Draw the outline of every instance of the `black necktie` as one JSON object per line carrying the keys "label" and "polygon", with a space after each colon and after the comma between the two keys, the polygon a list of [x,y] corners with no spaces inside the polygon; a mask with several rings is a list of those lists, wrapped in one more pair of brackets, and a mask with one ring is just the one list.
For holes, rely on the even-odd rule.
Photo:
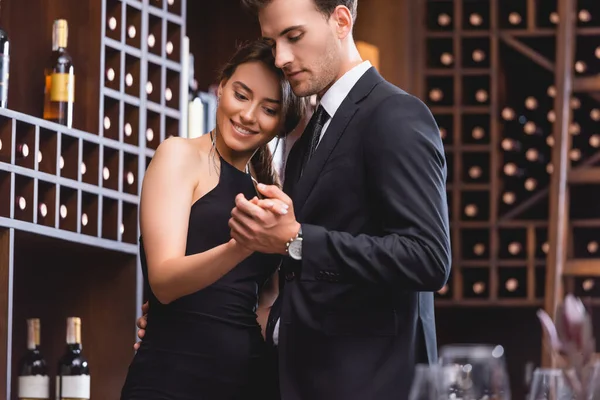
{"label": "black necktie", "polygon": [[307,136],[305,143],[305,147],[307,145],[310,147],[304,149],[304,152],[301,170],[301,174],[302,174],[306,165],[315,152],[318,145],[323,127],[329,116],[321,104],[317,109],[312,116],[303,134]]}

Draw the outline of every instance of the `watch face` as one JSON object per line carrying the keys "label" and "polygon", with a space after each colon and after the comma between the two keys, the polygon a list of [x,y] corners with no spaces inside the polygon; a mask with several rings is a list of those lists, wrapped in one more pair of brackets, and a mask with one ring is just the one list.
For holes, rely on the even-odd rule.
{"label": "watch face", "polygon": [[302,256],[302,240],[300,239],[296,239],[291,242],[288,250],[290,255],[293,259],[300,260]]}

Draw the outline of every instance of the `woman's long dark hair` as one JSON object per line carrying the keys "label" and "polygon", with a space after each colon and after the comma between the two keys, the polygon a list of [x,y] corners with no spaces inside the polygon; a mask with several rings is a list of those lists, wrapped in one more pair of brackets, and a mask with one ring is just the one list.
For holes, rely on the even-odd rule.
{"label": "woman's long dark hair", "polygon": [[[281,111],[283,119],[283,125],[278,137],[283,138],[293,131],[302,119],[307,109],[307,100],[296,96],[293,92],[290,85],[281,69],[276,67],[272,49],[270,45],[261,40],[243,43],[228,62],[222,69],[219,75],[219,82],[230,79],[239,65],[250,62],[258,61],[262,63],[275,73],[279,80],[281,89]],[[273,165],[273,157],[267,143],[258,149],[251,160],[251,164],[256,174],[256,178],[260,183],[280,185],[280,180],[278,174]]]}

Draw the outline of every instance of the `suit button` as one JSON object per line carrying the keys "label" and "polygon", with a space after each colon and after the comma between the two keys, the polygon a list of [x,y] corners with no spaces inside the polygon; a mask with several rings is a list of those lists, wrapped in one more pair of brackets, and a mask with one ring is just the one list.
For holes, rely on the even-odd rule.
{"label": "suit button", "polygon": [[287,272],[285,276],[286,281],[292,281],[295,277],[295,273],[293,272]]}

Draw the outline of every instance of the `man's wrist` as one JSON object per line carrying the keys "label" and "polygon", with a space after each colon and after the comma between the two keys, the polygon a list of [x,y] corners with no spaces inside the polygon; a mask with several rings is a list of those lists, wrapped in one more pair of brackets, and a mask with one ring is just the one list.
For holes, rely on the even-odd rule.
{"label": "man's wrist", "polygon": [[293,237],[298,237],[300,234],[301,236],[302,226],[300,223],[296,222],[293,228],[292,232],[294,233]]}
{"label": "man's wrist", "polygon": [[290,239],[286,243],[285,248],[285,254],[293,258],[293,259],[300,260],[302,256],[302,225],[296,221],[296,224],[291,232],[295,232],[290,236]]}
{"label": "man's wrist", "polygon": [[286,254],[287,252],[287,248],[290,242],[301,234],[301,224],[297,222],[295,222],[295,223],[291,228],[285,239],[284,246],[284,250]]}

